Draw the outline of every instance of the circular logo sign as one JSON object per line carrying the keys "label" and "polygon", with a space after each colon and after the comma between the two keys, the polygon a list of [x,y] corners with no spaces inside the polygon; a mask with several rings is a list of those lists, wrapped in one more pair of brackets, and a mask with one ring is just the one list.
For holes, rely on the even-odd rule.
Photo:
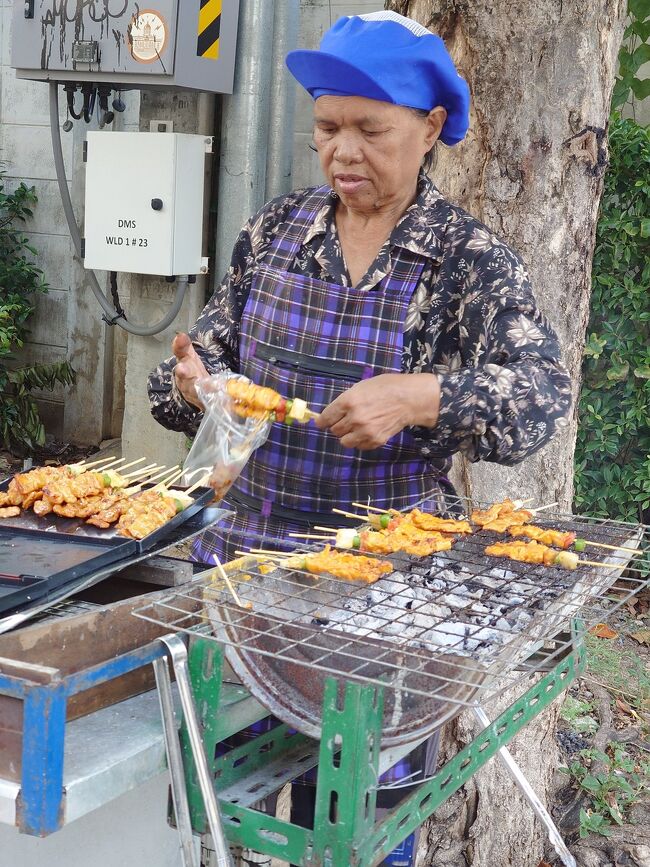
{"label": "circular logo sign", "polygon": [[167,39],[167,30],[166,25],[162,17],[157,11],[145,10],[133,15],[128,28],[128,40],[132,57],[137,61],[143,63],[151,63],[159,59],[166,47]]}

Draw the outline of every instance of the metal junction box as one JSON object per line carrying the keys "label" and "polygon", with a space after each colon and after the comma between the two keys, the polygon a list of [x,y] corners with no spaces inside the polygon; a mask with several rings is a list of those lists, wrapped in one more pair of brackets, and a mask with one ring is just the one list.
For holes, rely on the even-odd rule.
{"label": "metal junction box", "polygon": [[212,139],[197,134],[90,131],[87,135],[87,155],[85,201],[85,268],[166,276],[193,275],[207,271],[207,260],[202,259],[203,212],[205,156],[211,149]]}
{"label": "metal junction box", "polygon": [[224,93],[232,93],[239,7],[239,0],[155,0],[151,3],[140,4],[135,0],[110,0],[68,3],[64,0],[14,0],[11,63],[19,78],[63,82],[70,81],[112,85],[116,89],[165,87]]}

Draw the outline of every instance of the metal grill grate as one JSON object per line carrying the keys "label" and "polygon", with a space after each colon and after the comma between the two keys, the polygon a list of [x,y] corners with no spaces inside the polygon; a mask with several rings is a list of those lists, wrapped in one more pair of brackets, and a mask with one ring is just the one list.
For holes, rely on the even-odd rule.
{"label": "metal grill grate", "polygon": [[[475,701],[484,704],[520,679],[557,662],[572,646],[571,620],[579,615],[588,625],[604,621],[645,586],[650,559],[633,555],[642,542],[645,528],[619,522],[547,513],[535,525],[577,533],[580,538],[616,546],[616,551],[587,546],[583,559],[602,560],[607,566],[567,570],[556,567],[535,566],[485,555],[484,547],[505,536],[481,531],[458,540],[450,551],[424,558],[388,555],[396,571],[370,586],[282,568],[261,575],[258,561],[247,559],[229,572],[241,601],[251,605],[250,611],[239,606],[213,569],[198,575],[197,580],[138,610],[136,615],[174,629],[210,637],[225,645],[229,661],[246,686],[273,712],[312,736],[318,736],[323,683],[327,675],[383,686],[385,693],[385,742],[399,744],[435,728]],[[265,538],[260,542],[307,552],[318,547]]]}

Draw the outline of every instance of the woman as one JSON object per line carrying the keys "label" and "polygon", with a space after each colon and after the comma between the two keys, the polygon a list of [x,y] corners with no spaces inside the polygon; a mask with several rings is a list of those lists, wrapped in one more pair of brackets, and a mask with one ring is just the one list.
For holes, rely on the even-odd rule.
{"label": "woman", "polygon": [[360,501],[400,509],[425,498],[439,507],[453,490],[445,477],[453,454],[459,450],[471,459],[516,464],[545,444],[562,423],[570,404],[569,379],[560,361],[557,339],[535,305],[525,268],[518,255],[470,215],[445,200],[424,172],[438,139],[450,146],[463,139],[468,128],[469,94],[441,40],[412,21],[392,12],[341,18],[324,36],[319,51],[292,51],[286,60],[290,70],[314,98],[314,142],[327,183],[322,187],[295,192],[267,204],[243,229],[235,245],[230,269],[189,335],[178,335],[173,346],[175,357],[163,363],[150,378],[151,410],[159,422],[175,430],[196,431],[202,414],[194,383],[204,375],[227,367],[290,397],[304,397],[321,415],[315,426],[274,425],[267,443],[259,448],[226,498],[238,514],[232,531],[207,533],[195,549],[197,560],[230,559],[235,550],[267,536],[266,545],[312,524],[333,523],[331,509]]}

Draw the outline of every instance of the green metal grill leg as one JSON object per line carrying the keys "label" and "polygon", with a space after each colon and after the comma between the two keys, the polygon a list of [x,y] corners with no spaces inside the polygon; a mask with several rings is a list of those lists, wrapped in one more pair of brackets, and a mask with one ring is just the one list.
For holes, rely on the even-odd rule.
{"label": "green metal grill leg", "polygon": [[[188,664],[191,685],[208,764],[211,768],[214,763],[216,745],[219,739],[217,730],[218,722],[217,710],[221,694],[223,667],[223,650],[216,642],[196,637],[191,640],[189,649]],[[199,784],[186,725],[184,718],[180,731],[189,807],[195,833],[202,835],[208,832],[207,818]]]}
{"label": "green metal grill leg", "polygon": [[[341,682],[329,677],[326,682],[323,709],[323,723],[319,762],[314,829],[314,859],[312,863],[327,865],[357,865],[359,849],[372,830],[375,820],[376,794],[383,711],[383,690],[370,686]],[[338,702],[338,694],[343,696],[342,708]]]}

